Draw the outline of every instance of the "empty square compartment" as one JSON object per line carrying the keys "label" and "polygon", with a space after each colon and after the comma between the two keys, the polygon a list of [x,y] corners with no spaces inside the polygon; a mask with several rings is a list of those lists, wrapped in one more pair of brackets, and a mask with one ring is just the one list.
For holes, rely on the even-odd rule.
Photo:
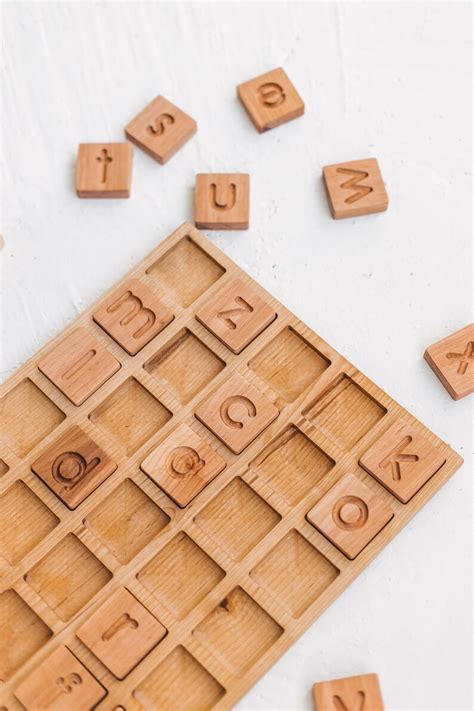
{"label": "empty square compartment", "polygon": [[236,587],[219,604],[193,631],[193,636],[234,675],[241,675],[251,668],[272,645],[276,642],[283,632],[281,626],[240,587]]}
{"label": "empty square compartment", "polygon": [[83,520],[86,526],[110,551],[120,563],[126,564],[156,536],[163,530],[170,520],[168,516],[130,479],[126,479]]}
{"label": "empty square compartment", "polygon": [[112,574],[74,534],[70,533],[64,538],[24,576],[26,581],[62,621],[68,621],[93,598],[96,593],[110,580]]}
{"label": "empty square compartment", "polygon": [[330,364],[330,361],[311,345],[291,327],[286,327],[258,353],[250,360],[249,366],[260,378],[266,382],[288,402],[292,402],[317,380]]}
{"label": "empty square compartment", "polygon": [[123,448],[127,455],[132,455],[156,433],[171,417],[172,413],[143,386],[134,377],[129,377],[97,407],[89,416],[90,421],[102,430]]}
{"label": "empty square compartment", "polygon": [[8,679],[32,656],[44,645],[53,633],[42,620],[14,590],[10,589],[0,594],[0,684]]}
{"label": "empty square compartment", "polygon": [[0,553],[11,565],[15,565],[48,535],[59,523],[59,519],[23,481],[17,480],[0,498],[0,520],[2,524],[2,533],[0,537]]}
{"label": "empty square compartment", "polygon": [[249,486],[241,479],[237,477],[230,482],[210,503],[199,512],[195,518],[195,523],[234,560],[240,561],[269,533],[280,520],[281,516],[272,508]]}
{"label": "empty square compartment", "polygon": [[182,646],[177,646],[137,687],[132,694],[144,708],[166,711],[210,711],[225,693],[224,689],[210,673]]}
{"label": "empty square compartment", "polygon": [[250,573],[250,577],[273,598],[277,600],[287,612],[295,618],[300,617],[306,610],[336,578],[340,572],[319,551],[296,530],[290,530]]}
{"label": "empty square compartment", "polygon": [[218,279],[224,274],[225,270],[187,235],[179,241],[150,267],[147,271],[148,275],[159,283],[160,287],[164,286],[176,302],[185,308],[198,298],[202,294]]}
{"label": "empty square compartment", "polygon": [[145,370],[163,384],[165,388],[171,392],[176,399],[184,405],[217,376],[225,366],[224,362],[188,329],[184,328],[180,331],[151,359],[144,366]]}
{"label": "empty square compartment", "polygon": [[0,401],[0,419],[2,423],[2,428],[0,438],[18,457],[22,458],[29,452],[62,422],[66,415],[29,379],[25,379],[6,394]]}
{"label": "empty square compartment", "polygon": [[250,468],[258,472],[259,477],[263,480],[291,506],[298,504],[321,481],[334,465],[334,461],[318,447],[302,432],[295,425],[290,425],[257,456],[250,464]]}
{"label": "empty square compartment", "polygon": [[225,576],[224,572],[194,541],[181,531],[138,573],[137,578],[146,589],[153,593],[163,606],[167,608],[176,619],[183,619]]}
{"label": "empty square compartment", "polygon": [[305,418],[315,426],[343,451],[349,451],[363,436],[369,432],[386,413],[386,409],[348,376],[342,373],[331,384],[318,399],[302,412]]}

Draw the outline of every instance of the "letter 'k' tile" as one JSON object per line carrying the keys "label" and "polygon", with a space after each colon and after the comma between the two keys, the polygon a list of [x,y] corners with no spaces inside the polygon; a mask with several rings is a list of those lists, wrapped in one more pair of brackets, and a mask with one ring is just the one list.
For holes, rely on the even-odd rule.
{"label": "letter 'k' tile", "polygon": [[142,348],[173,320],[173,314],[157,297],[149,288],[136,279],[129,279],[123,285],[104,301],[94,313],[93,318],[101,327],[131,355],[135,355]]}
{"label": "letter 'k' tile", "polygon": [[239,374],[234,374],[206,400],[199,405],[195,413],[196,417],[214,433],[234,454],[239,454],[268,426],[279,416],[279,410],[271,401]]}

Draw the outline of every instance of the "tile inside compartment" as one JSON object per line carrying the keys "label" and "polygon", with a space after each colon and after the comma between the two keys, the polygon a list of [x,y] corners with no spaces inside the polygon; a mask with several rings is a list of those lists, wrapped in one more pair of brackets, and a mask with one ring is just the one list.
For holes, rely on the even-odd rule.
{"label": "tile inside compartment", "polygon": [[184,237],[150,267],[147,271],[149,276],[167,289],[173,299],[185,309],[202,294],[218,279],[224,274],[225,270],[189,237]]}
{"label": "tile inside compartment", "polygon": [[350,450],[387,412],[385,408],[373,398],[347,375],[341,373],[325,392],[304,411],[303,415],[327,437],[344,451]]}
{"label": "tile inside compartment", "polygon": [[0,401],[0,419],[2,423],[0,438],[18,457],[22,458],[29,452],[62,422],[66,415],[29,379],[25,379],[5,395]]}
{"label": "tile inside compartment", "polygon": [[330,364],[329,360],[313,347],[291,327],[287,327],[250,360],[249,366],[259,377],[265,381],[287,401],[292,402],[312,384],[317,380]]}
{"label": "tile inside compartment", "polygon": [[189,402],[194,396],[217,376],[225,366],[224,362],[188,329],[182,329],[151,359],[145,365],[145,370],[159,381],[183,404]]}

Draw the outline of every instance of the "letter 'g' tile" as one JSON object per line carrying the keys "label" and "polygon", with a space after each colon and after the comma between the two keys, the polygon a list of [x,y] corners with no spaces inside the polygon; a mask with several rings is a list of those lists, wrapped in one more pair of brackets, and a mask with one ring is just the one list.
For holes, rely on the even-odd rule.
{"label": "letter 'g' tile", "polygon": [[240,100],[258,131],[262,132],[275,127],[300,116],[304,113],[304,103],[286,74],[282,68],[278,68],[237,86],[237,93]]}
{"label": "letter 'g' tile", "polygon": [[173,314],[157,297],[149,288],[136,279],[129,279],[117,290],[100,305],[93,315],[93,319],[116,341],[131,355],[134,355],[142,348],[173,320]]}
{"label": "letter 'g' tile", "polygon": [[368,487],[352,474],[346,474],[337,482],[307,514],[308,521],[312,524],[352,561],[392,518],[394,514],[390,507]]}
{"label": "letter 'g' tile", "polygon": [[76,657],[65,646],[60,646],[36,668],[26,678],[15,690],[15,696],[28,711],[36,711],[40,709],[50,709],[56,711],[89,711],[106,695],[106,691]]}
{"label": "letter 'g' tile", "polygon": [[205,326],[234,353],[238,354],[258,336],[276,317],[275,311],[248,285],[244,283],[239,279],[235,279],[228,283],[210,298],[196,314],[196,319]]}
{"label": "letter 'g' tile", "polygon": [[235,454],[239,454],[268,426],[279,416],[279,410],[271,401],[239,374],[234,374],[206,400],[199,405],[195,413],[196,417],[214,433]]}
{"label": "letter 'g' tile", "polygon": [[83,327],[79,327],[58,343],[38,364],[39,369],[75,405],[79,406],[114,374],[120,369],[121,363]]}
{"label": "letter 'g' tile", "polygon": [[385,711],[377,674],[368,674],[363,675],[316,683],[313,687],[313,694],[317,711]]}

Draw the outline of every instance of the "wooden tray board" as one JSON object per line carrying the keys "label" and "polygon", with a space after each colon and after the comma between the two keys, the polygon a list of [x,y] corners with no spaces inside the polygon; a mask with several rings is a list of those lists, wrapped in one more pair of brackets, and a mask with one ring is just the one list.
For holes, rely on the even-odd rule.
{"label": "wooden tray board", "polygon": [[[35,669],[64,644],[107,692],[104,698],[91,678],[87,687],[102,711],[164,708],[229,709],[323,612],[463,463],[461,458],[257,284],[190,224],[183,224],[126,276],[145,284],[174,315],[173,321],[132,357],[91,318],[118,285],[24,365],[3,385],[1,405],[3,417],[0,479],[0,512],[5,528],[0,550],[0,660],[0,696],[7,711],[23,708],[15,694],[24,699],[35,692]],[[96,611],[124,586],[168,631],[122,680],[117,679],[75,634]],[[354,474],[394,515],[352,561],[306,518],[332,486],[347,474]],[[405,505],[359,465],[359,460],[401,417],[445,463]],[[76,508],[68,508],[30,468],[70,426],[80,426],[117,466],[102,473],[102,482]],[[139,467],[181,423],[186,425],[218,454],[206,486],[182,509]],[[237,456],[194,415],[208,397],[238,373],[274,405],[268,407],[270,424]],[[77,407],[37,368],[54,347],[81,326],[122,366]],[[267,326],[237,355],[195,318],[210,298],[237,277],[258,297]],[[86,684],[72,684],[59,701],[77,709]],[[234,420],[239,419],[242,403],[230,405]],[[44,674],[41,684],[66,684]],[[113,660],[120,668],[129,663],[128,659]],[[75,660],[63,653],[70,670]],[[48,708],[67,708],[52,701]],[[150,630],[162,627],[151,620]]]}

